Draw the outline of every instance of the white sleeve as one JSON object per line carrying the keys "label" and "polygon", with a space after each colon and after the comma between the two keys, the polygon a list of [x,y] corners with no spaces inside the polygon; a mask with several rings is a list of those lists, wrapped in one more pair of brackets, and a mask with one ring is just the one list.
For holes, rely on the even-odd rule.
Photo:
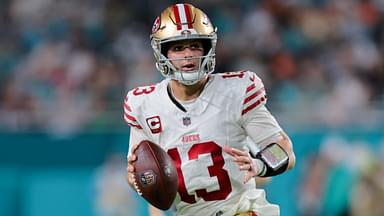
{"label": "white sleeve", "polygon": [[263,141],[264,140],[270,137],[274,136],[282,130],[280,126],[276,120],[273,116],[264,105],[263,105],[251,111],[253,112],[248,114],[246,119],[244,119],[243,124],[243,126],[246,131],[247,135],[251,138],[252,141],[258,145],[261,145]]}
{"label": "white sleeve", "polygon": [[144,131],[144,130],[133,127],[130,127],[130,134],[128,150],[128,155],[127,155],[128,157],[131,153],[132,146],[139,143],[143,140],[149,140],[149,139],[146,135]]}

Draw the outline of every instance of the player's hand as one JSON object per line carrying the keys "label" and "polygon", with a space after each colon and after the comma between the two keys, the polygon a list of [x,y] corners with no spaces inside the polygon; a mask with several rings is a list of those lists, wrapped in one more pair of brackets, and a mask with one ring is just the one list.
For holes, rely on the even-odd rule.
{"label": "player's hand", "polygon": [[128,157],[127,174],[127,180],[129,185],[136,190],[139,195],[143,195],[142,194],[140,190],[137,185],[135,178],[135,169],[133,165],[133,162],[137,160],[137,156],[133,153],[138,146],[138,144],[137,144],[132,147],[132,152]]}
{"label": "player's hand", "polygon": [[257,176],[258,170],[257,166],[254,161],[249,154],[248,151],[242,151],[238,149],[229,147],[230,146],[224,146],[223,151],[231,155],[236,163],[239,165],[239,169],[247,172],[244,178],[244,184],[248,182],[253,177]]}

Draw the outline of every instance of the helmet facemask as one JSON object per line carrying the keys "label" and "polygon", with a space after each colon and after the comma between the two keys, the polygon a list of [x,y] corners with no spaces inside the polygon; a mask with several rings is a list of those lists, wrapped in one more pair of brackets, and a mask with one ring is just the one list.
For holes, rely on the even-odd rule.
{"label": "helmet facemask", "polygon": [[[202,39],[203,43],[204,51],[204,56],[186,58],[174,59],[170,59],[166,57],[167,48],[165,48],[167,43],[179,40],[171,40],[159,42],[159,49],[154,48],[155,52],[156,63],[156,67],[161,73],[165,77],[176,80],[185,85],[191,85],[195,84],[207,75],[214,71],[215,63],[215,54],[216,39]],[[187,71],[179,70],[173,65],[171,61],[193,60],[198,58],[198,68],[192,71]],[[178,39],[181,40],[186,40],[184,39]],[[154,45],[152,43],[152,48]],[[191,38],[186,39],[190,40]]]}

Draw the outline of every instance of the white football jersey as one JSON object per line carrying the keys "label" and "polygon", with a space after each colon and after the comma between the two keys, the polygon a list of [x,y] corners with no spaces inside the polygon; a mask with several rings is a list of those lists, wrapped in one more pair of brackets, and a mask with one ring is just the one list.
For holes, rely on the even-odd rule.
{"label": "white football jersey", "polygon": [[[210,75],[209,81],[200,95],[197,99],[182,106],[176,102],[167,86],[170,80],[166,79],[155,85],[135,88],[128,93],[124,105],[124,118],[134,131],[141,133],[143,137],[161,146],[172,158],[177,168],[179,179],[179,186],[178,193],[175,203],[178,215],[233,215],[238,212],[253,210],[263,215],[278,215],[279,208],[266,202],[264,191],[256,189],[255,181],[251,180],[247,183],[243,183],[245,172],[241,171],[230,155],[222,151],[225,145],[242,150],[247,148],[247,137],[250,137],[256,144],[282,130],[276,121],[265,108],[266,98],[265,90],[262,81],[252,72],[246,71],[234,72]],[[251,135],[249,128],[253,128]],[[137,143],[130,143],[131,146]]]}

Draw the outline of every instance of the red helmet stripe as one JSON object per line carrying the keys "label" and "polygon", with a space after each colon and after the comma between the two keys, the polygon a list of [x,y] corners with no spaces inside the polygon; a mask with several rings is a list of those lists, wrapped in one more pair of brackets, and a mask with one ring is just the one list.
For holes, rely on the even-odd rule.
{"label": "red helmet stripe", "polygon": [[186,22],[188,23],[188,27],[189,29],[193,28],[192,23],[192,19],[190,7],[189,5],[184,4],[184,9],[186,17]]}
{"label": "red helmet stripe", "polygon": [[178,7],[175,3],[175,5],[173,5],[173,10],[175,17],[176,24],[177,28],[177,30],[181,30],[182,28],[180,18],[179,9],[178,11]]}

